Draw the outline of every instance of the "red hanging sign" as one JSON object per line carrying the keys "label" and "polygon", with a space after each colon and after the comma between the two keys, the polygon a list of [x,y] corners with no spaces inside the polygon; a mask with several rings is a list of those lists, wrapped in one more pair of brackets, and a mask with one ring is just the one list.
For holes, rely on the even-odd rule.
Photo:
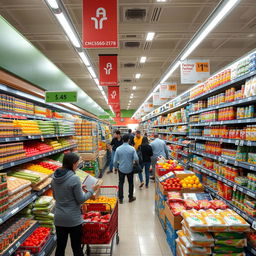
{"label": "red hanging sign", "polygon": [[117,10],[118,12],[117,5],[117,0],[83,0],[83,48],[118,48],[118,43]]}
{"label": "red hanging sign", "polygon": [[119,104],[120,106],[120,94],[119,87],[117,86],[113,87],[108,87],[108,104],[110,105],[114,105]]}
{"label": "red hanging sign", "polygon": [[120,106],[120,104],[115,104],[111,105],[113,109],[114,112],[117,113],[121,111]]}
{"label": "red hanging sign", "polygon": [[99,55],[99,65],[100,81],[99,81],[101,86],[117,86],[118,84],[118,74],[117,70],[118,66],[117,59],[117,55]]}

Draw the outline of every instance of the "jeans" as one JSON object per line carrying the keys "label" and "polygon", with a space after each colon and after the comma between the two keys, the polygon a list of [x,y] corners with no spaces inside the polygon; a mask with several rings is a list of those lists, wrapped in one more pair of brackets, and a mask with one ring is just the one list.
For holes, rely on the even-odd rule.
{"label": "jeans", "polygon": [[114,160],[115,152],[116,151],[112,150],[111,157],[110,166],[109,167],[109,171],[113,171]]}
{"label": "jeans", "polygon": [[123,200],[124,197],[123,192],[123,187],[125,180],[126,175],[127,177],[127,178],[129,185],[129,199],[132,199],[133,198],[134,182],[133,177],[134,179],[133,174],[134,176],[133,172],[127,174],[125,173],[121,173],[123,172],[119,171],[119,199],[122,200]]}
{"label": "jeans", "polygon": [[[143,162],[141,165],[142,170],[145,166],[145,174],[146,186],[148,186],[149,182],[149,171],[151,163],[152,162]],[[143,182],[143,174],[141,173],[137,174],[139,175],[140,182]]]}
{"label": "jeans", "polygon": [[55,256],[65,256],[65,251],[69,234],[70,234],[71,244],[72,249],[73,253],[74,256],[84,256],[83,251],[81,246],[82,230],[82,225],[78,225],[80,226],[70,227],[64,227],[56,226],[57,242],[57,246],[55,254]]}

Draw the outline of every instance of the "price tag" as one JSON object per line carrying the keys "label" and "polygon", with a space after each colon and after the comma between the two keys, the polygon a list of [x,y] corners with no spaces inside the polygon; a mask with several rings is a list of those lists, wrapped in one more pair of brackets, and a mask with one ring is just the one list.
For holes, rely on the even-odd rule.
{"label": "price tag", "polygon": [[13,215],[19,211],[19,207],[16,208],[11,211],[11,214]]}
{"label": "price tag", "polygon": [[4,223],[3,222],[3,219],[1,217],[0,219],[0,224]]}
{"label": "price tag", "polygon": [[253,221],[252,226],[253,229],[256,230],[256,221]]}
{"label": "price tag", "polygon": [[236,140],[235,142],[235,146],[236,144],[238,147],[239,143],[239,140]]}
{"label": "price tag", "polygon": [[37,197],[36,195],[35,195],[32,197],[33,201],[38,198]]}
{"label": "price tag", "polygon": [[15,140],[18,141],[21,139],[17,137],[16,136]]}
{"label": "price tag", "polygon": [[232,140],[230,139],[228,139],[228,143],[232,143]]}
{"label": "price tag", "polygon": [[33,155],[32,160],[35,160],[37,158],[34,156]]}
{"label": "price tag", "polygon": [[242,123],[242,120],[238,120],[238,123]]}
{"label": "price tag", "polygon": [[223,125],[223,121],[222,122],[221,120],[220,125]]}
{"label": "price tag", "polygon": [[241,187],[239,187],[240,192],[244,192],[244,189]]}
{"label": "price tag", "polygon": [[240,146],[243,146],[244,144],[244,140],[241,140],[240,142]]}
{"label": "price tag", "polygon": [[252,97],[250,97],[249,96],[248,101],[251,101],[252,99]]}
{"label": "price tag", "polygon": [[57,239],[57,237],[55,235],[53,239],[54,239],[55,242]]}
{"label": "price tag", "polygon": [[12,254],[14,251],[14,249],[12,248],[8,251],[9,255],[13,255]]}
{"label": "price tag", "polygon": [[246,194],[251,197],[254,197],[255,199],[255,194],[253,192],[249,191],[247,191]]}
{"label": "price tag", "polygon": [[8,142],[10,141],[10,138],[6,138],[5,141]]}
{"label": "price tag", "polygon": [[218,161],[222,161],[222,157],[218,157]]}
{"label": "price tag", "polygon": [[254,166],[250,166],[250,170],[254,170],[255,169]]}
{"label": "price tag", "polygon": [[17,242],[16,245],[17,249],[21,244],[20,242]]}
{"label": "price tag", "polygon": [[234,163],[235,166],[238,166],[238,162],[236,160]]}
{"label": "price tag", "polygon": [[40,256],[44,256],[45,254],[44,250],[40,255]]}
{"label": "price tag", "polygon": [[228,160],[226,159],[224,159],[224,163],[227,164],[228,162]]}
{"label": "price tag", "polygon": [[13,161],[12,163],[11,161],[10,166],[13,167],[14,165]]}
{"label": "price tag", "polygon": [[233,191],[236,191],[237,189],[237,185],[234,185],[233,187]]}

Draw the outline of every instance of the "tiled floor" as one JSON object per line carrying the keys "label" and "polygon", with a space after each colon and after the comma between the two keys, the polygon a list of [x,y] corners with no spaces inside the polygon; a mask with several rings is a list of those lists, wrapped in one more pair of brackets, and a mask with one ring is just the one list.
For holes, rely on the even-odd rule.
{"label": "tiled floor", "polygon": [[[172,255],[167,243],[165,234],[162,228],[157,216],[155,216],[154,205],[154,183],[150,183],[149,189],[142,188],[142,190],[138,189],[139,180],[136,174],[135,181],[135,195],[137,199],[134,203],[128,203],[127,192],[128,192],[127,181],[125,187],[125,199],[123,205],[119,205],[119,229],[120,241],[119,245],[114,245],[113,256],[167,256]],[[118,185],[118,180],[117,175],[113,174],[105,174],[103,178],[105,185]],[[69,243],[66,252],[67,256],[73,255]]]}

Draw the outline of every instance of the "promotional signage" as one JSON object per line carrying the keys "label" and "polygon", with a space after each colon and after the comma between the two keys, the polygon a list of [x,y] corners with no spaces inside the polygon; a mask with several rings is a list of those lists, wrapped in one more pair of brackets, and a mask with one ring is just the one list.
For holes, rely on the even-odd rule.
{"label": "promotional signage", "polygon": [[118,84],[118,74],[117,70],[118,66],[117,59],[117,55],[99,55],[99,66],[100,80],[99,82],[101,86],[117,86]]}
{"label": "promotional signage", "polygon": [[120,94],[119,87],[117,86],[113,87],[108,87],[108,104],[110,105],[114,105],[119,104],[120,106]]}
{"label": "promotional signage", "polygon": [[117,113],[121,111],[120,106],[120,104],[115,104],[111,105],[113,109],[114,112]]}
{"label": "promotional signage", "polygon": [[147,114],[148,113],[154,110],[153,104],[151,103],[145,103],[144,106],[144,110]]}
{"label": "promotional signage", "polygon": [[161,84],[160,87],[160,100],[164,100],[163,101],[168,99],[172,99],[176,97],[177,95],[177,84],[175,83],[170,84],[168,83],[164,83],[166,84]]}
{"label": "promotional signage", "polygon": [[184,84],[195,84],[200,83],[204,81],[210,77],[210,70],[209,61],[207,60],[186,60],[181,63],[181,83]]}
{"label": "promotional signage", "polygon": [[117,16],[117,0],[83,0],[83,48],[118,48],[118,30],[117,23],[118,25]]}
{"label": "promotional signage", "polygon": [[66,103],[77,102],[77,92],[73,91],[74,92],[58,92],[49,91],[45,92],[45,102],[48,103]]}
{"label": "promotional signage", "polygon": [[166,101],[166,99],[161,99],[160,96],[160,92],[156,92],[154,93],[153,94],[153,105],[155,106],[159,106],[163,105]]}

